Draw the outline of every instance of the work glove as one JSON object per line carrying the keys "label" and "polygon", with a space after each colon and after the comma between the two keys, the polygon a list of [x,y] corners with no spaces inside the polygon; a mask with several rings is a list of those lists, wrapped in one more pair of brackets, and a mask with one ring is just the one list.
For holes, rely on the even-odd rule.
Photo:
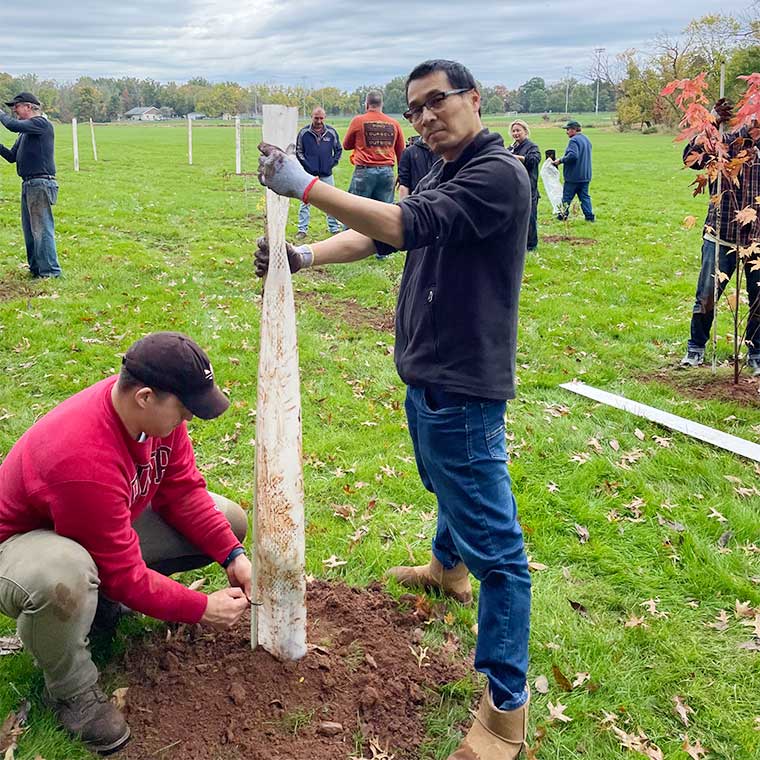
{"label": "work glove", "polygon": [[727,98],[721,98],[713,105],[713,113],[716,119],[716,126],[720,126],[720,124],[729,122],[733,115],[733,104]]}
{"label": "work glove", "polygon": [[257,147],[262,154],[259,159],[259,181],[278,195],[295,198],[303,201],[304,195],[309,186],[316,178],[305,171],[296,156],[294,146],[290,145],[286,151],[267,143],[262,142]]}
{"label": "work glove", "polygon": [[[305,268],[311,267],[313,263],[313,253],[308,245],[304,245],[295,247],[286,242],[286,250],[290,272],[293,273]],[[257,241],[257,248],[254,255],[255,272],[258,277],[263,277],[267,275],[269,264],[269,245],[266,237],[260,237]]]}

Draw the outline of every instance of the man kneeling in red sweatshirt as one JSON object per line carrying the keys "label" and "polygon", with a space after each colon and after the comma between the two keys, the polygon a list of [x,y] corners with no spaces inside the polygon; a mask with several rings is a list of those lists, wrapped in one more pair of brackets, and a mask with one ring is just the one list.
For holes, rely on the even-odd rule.
{"label": "man kneeling in red sweatshirt", "polygon": [[[119,375],[98,382],[55,407],[23,434],[0,466],[0,612],[16,619],[19,636],[44,673],[45,699],[65,728],[102,754],[117,751],[129,740],[130,730],[121,712],[103,695],[89,648],[89,633],[98,608],[120,604],[158,619],[225,628],[237,622],[247,607],[251,591],[251,566],[242,545],[248,525],[244,510],[226,498],[210,493],[196,465],[186,423],[195,416],[209,420],[222,414],[230,404],[216,385],[210,360],[197,344],[179,332],[152,333],[133,344],[124,356]],[[230,587],[205,595],[170,579],[169,574],[206,565],[218,561],[226,570]]]}

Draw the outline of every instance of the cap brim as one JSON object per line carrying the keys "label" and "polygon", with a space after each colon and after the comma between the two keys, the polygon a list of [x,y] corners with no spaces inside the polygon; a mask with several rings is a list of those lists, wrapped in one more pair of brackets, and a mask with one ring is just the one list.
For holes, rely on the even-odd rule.
{"label": "cap brim", "polygon": [[17,101],[10,101],[8,102],[4,102],[4,105],[8,106],[12,106],[16,105]]}
{"label": "cap brim", "polygon": [[225,412],[228,408],[230,404],[229,400],[215,384],[213,387],[201,393],[178,396],[186,408],[195,416],[201,419],[208,420],[216,418]]}

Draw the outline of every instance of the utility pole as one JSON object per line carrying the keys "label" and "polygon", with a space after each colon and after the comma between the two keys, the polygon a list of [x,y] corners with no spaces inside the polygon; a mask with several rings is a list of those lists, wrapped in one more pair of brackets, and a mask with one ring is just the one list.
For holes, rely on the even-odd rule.
{"label": "utility pole", "polygon": [[569,117],[569,91],[570,81],[571,67],[567,66],[565,69],[566,81],[566,88],[565,111],[565,118]]}
{"label": "utility pole", "polygon": [[595,113],[598,114],[599,110],[599,89],[600,85],[601,63],[601,56],[605,51],[605,47],[599,47],[594,49],[596,57],[596,69],[595,73],[596,77],[596,90]]}

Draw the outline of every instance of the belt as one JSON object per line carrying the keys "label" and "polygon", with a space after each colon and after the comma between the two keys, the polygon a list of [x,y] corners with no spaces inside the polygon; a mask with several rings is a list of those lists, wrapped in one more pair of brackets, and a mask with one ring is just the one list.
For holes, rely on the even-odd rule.
{"label": "belt", "polygon": [[22,177],[23,181],[40,178],[45,179],[55,180],[55,175],[43,174],[33,174]]}
{"label": "belt", "polygon": [[393,164],[367,165],[359,164],[355,164],[356,169],[357,168],[393,168]]}

